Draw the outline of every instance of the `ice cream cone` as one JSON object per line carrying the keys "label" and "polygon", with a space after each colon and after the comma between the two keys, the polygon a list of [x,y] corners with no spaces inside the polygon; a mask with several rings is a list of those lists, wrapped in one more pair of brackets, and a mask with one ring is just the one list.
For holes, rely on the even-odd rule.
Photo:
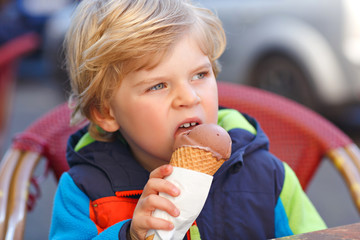
{"label": "ice cream cone", "polygon": [[200,172],[211,175],[214,175],[215,173],[221,166],[225,161],[224,159],[218,159],[213,156],[212,152],[208,151],[204,149],[197,148],[197,147],[184,146],[179,148],[174,151],[171,158],[170,163],[173,166],[184,168]]}
{"label": "ice cream cone", "polygon": [[156,234],[151,234],[153,235],[147,236],[145,240],[153,240],[155,235]]}

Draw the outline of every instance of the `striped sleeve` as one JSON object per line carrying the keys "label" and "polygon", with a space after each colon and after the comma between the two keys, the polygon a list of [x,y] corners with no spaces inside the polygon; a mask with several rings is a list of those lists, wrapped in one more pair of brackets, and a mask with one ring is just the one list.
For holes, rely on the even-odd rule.
{"label": "striped sleeve", "polygon": [[326,225],[311,202],[302,188],[293,170],[284,162],[285,174],[284,184],[279,198],[277,204],[275,208],[275,237],[280,237],[314,231],[324,229],[326,228]]}

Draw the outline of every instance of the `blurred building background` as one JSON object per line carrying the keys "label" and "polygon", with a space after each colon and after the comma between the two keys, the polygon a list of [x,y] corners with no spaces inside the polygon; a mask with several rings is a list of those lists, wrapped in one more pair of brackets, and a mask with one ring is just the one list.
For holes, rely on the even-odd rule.
{"label": "blurred building background", "polygon": [[[287,96],[312,108],[325,116],[345,130],[355,141],[360,143],[360,117],[359,113],[360,81],[360,18],[360,5],[357,0],[332,0],[302,1],[288,0],[272,1],[250,0],[229,1],[202,0],[201,3],[217,11],[224,24],[229,44],[227,49],[220,61],[224,67],[219,79],[229,81],[256,86]],[[20,32],[25,32],[30,29],[39,33],[42,41],[40,49],[23,59],[19,67],[14,97],[7,104],[11,105],[10,118],[2,151],[10,145],[12,136],[24,130],[29,124],[46,112],[67,99],[68,81],[61,65],[62,56],[60,46],[73,6],[72,0],[53,1],[35,0],[16,0],[6,6],[6,10],[1,11],[0,22],[0,36],[4,42]],[[342,179],[330,163],[324,160],[307,191],[309,196],[329,227],[359,222],[360,218],[352,202]],[[53,197],[56,189],[56,182],[52,174],[41,184],[42,195],[36,204],[35,209],[28,214],[24,240],[47,239],[50,222]],[[45,167],[44,160],[36,170],[36,174],[41,174]],[[4,19],[12,19],[14,26],[8,20],[5,25]]]}

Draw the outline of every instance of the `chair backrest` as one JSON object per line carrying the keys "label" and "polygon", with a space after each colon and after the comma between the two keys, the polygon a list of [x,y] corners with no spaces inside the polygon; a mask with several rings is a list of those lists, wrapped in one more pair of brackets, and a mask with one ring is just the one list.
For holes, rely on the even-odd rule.
{"label": "chair backrest", "polygon": [[310,181],[320,162],[329,150],[345,146],[353,142],[352,140],[340,130],[327,120],[311,110],[293,101],[266,91],[247,86],[240,86],[223,82],[219,84],[219,104],[228,107],[233,108],[250,115],[254,117],[259,121],[262,128],[268,136],[270,140],[270,151],[287,163],[293,168],[297,175],[304,190]]}
{"label": "chair backrest", "polygon": [[[219,104],[225,107],[237,109],[254,117],[258,120],[270,139],[270,151],[284,161],[288,162],[296,173],[303,187],[306,187],[324,156],[328,156],[339,170],[348,185],[355,204],[360,212],[360,188],[355,186],[360,186],[360,152],[356,145],[345,134],[332,124],[314,112],[294,102],[274,94],[250,87],[223,82],[219,82]],[[69,123],[71,112],[67,105],[62,104],[38,120],[22,133],[15,138],[12,146],[2,160],[0,171],[0,196],[0,239],[22,239],[23,227],[26,214],[26,201],[13,201],[20,195],[28,191],[31,174],[40,157],[44,156],[48,159],[50,167],[55,173],[57,180],[68,167],[65,156],[66,143],[69,135],[83,126],[70,127]],[[11,201],[15,203],[8,206]],[[14,185],[14,189],[9,188]],[[13,176],[21,176],[17,178]]]}

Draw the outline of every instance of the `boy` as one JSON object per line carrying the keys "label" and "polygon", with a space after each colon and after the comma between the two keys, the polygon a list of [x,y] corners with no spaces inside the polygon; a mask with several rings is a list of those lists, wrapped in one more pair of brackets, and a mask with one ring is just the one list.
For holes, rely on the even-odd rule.
{"label": "boy", "polygon": [[152,217],[151,213],[156,209],[164,210],[174,217],[179,216],[179,210],[169,201],[159,196],[160,191],[176,198],[181,194],[175,186],[163,179],[173,172],[169,163],[175,136],[197,124],[220,122],[229,133],[233,141],[231,158],[216,172],[206,203],[196,222],[198,227],[190,228],[192,236],[200,234],[201,239],[261,239],[284,236],[324,228],[324,224],[302,190],[294,174],[289,167],[278,160],[267,151],[268,140],[254,119],[229,109],[218,111],[217,87],[215,77],[219,70],[216,61],[225,49],[225,36],[220,21],[209,11],[195,6],[184,0],[83,0],[79,4],[66,38],[67,61],[73,92],[72,103],[74,107],[73,120],[81,120],[81,115],[90,120],[90,125],[70,137],[67,154],[70,170],[62,176],[56,193],[50,239],[144,239],[148,229],[172,230],[173,226],[171,222]]}

